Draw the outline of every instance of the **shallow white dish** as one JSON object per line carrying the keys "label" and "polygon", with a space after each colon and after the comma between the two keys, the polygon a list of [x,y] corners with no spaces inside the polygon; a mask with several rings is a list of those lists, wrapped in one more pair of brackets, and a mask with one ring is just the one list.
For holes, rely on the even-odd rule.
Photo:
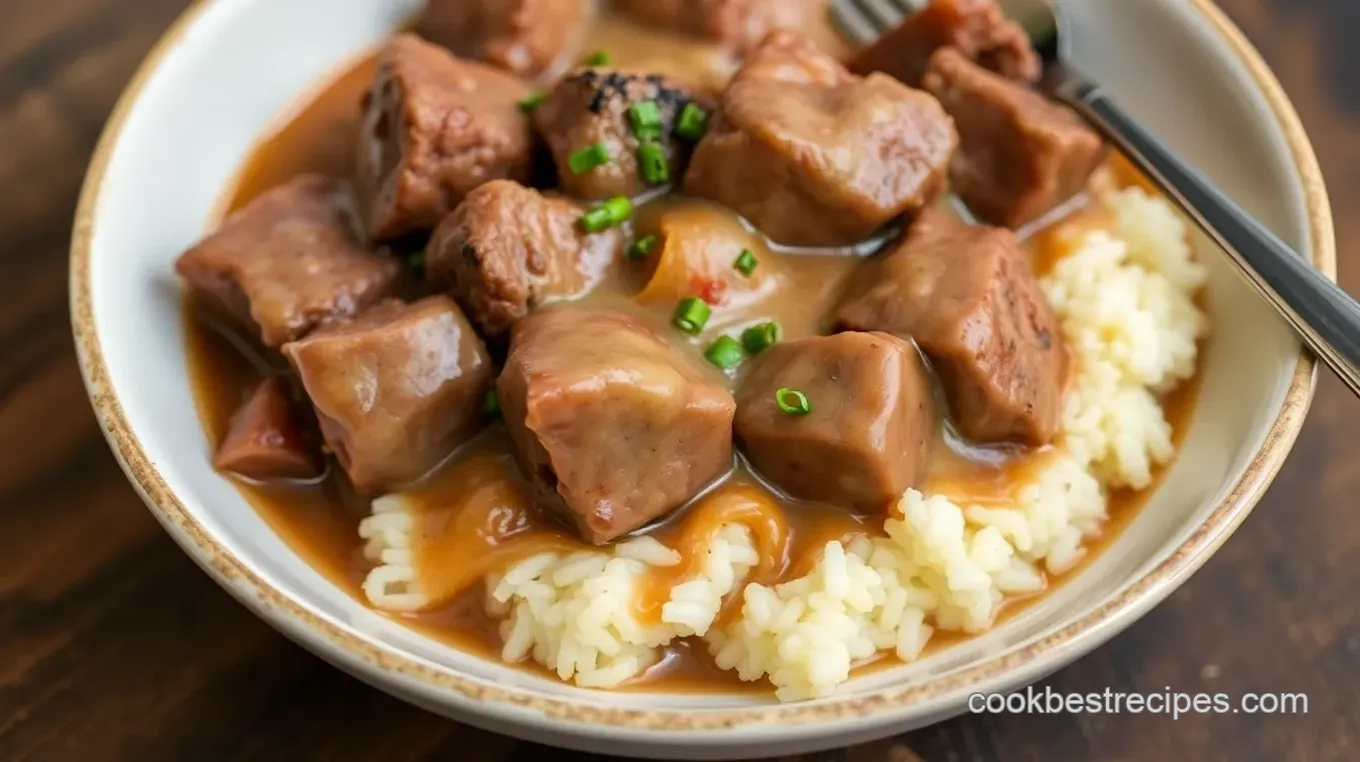
{"label": "shallow white dish", "polygon": [[[171,30],[145,63],[115,111],[92,164],[78,212],[72,253],[71,290],[74,331],[90,396],[114,450],[151,510],[180,544],[223,586],[282,632],[358,678],[434,711],[491,729],[551,744],[646,756],[727,758],[772,755],[844,745],[896,733],[958,714],[972,692],[1008,690],[1036,680],[1105,642],[1164,598],[1206,560],[1250,511],[1287,456],[1312,398],[1313,364],[1287,330],[1212,251],[1202,253],[1212,270],[1210,301],[1214,333],[1205,358],[1203,389],[1180,459],[1138,518],[1082,574],[988,634],[915,663],[850,682],[836,698],[782,706],[740,697],[588,692],[450,650],[366,609],[307,566],[212,467],[189,387],[173,258],[202,234],[217,201],[250,147],[285,109],[327,73],[375,44],[415,12],[419,0],[199,0]],[[1075,22],[1076,59],[1134,112],[1332,277],[1335,239],[1317,161],[1290,105],[1256,53],[1208,0],[1072,0],[1062,3]]]}

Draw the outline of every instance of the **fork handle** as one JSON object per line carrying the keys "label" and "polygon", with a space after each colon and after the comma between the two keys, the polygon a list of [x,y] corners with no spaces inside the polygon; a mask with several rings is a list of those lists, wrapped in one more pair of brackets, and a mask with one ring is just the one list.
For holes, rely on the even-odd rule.
{"label": "fork handle", "polygon": [[1129,115],[1095,84],[1070,71],[1048,82],[1050,93],[1080,113],[1091,125],[1118,147],[1137,167],[1229,254],[1231,261],[1250,284],[1278,310],[1293,327],[1305,344],[1341,378],[1354,394],[1360,396],[1360,305],[1189,165]]}

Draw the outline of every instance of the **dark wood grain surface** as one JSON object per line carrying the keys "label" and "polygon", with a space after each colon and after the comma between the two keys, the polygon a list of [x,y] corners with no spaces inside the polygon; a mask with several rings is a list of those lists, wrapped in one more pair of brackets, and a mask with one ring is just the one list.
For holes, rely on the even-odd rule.
{"label": "dark wood grain surface", "polygon": [[[560,759],[578,756],[479,732],[413,709],[336,671],[279,636],[220,591],[161,531],[123,478],[89,411],[76,366],[66,315],[67,246],[78,187],[102,124],[137,62],[189,0],[5,0],[0,3],[0,760],[325,760],[356,761]],[[1152,715],[971,716],[888,741],[816,756],[820,759],[895,760],[963,761],[1360,760],[1360,490],[1360,405],[1327,375],[1294,455],[1254,516],[1192,581],[1129,631],[1047,682],[1061,691],[1297,691],[1310,697],[1307,715],[1222,715],[1171,719]],[[1359,292],[1360,195],[1360,3],[1355,0],[1220,0],[1222,5],[1266,54],[1301,111],[1324,165],[1338,218],[1342,283]]]}

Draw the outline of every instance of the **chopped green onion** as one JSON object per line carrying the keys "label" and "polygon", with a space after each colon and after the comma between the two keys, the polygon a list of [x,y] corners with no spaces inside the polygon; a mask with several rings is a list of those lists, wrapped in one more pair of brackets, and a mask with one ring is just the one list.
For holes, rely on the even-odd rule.
{"label": "chopped green onion", "polygon": [[709,115],[705,110],[691,102],[687,104],[681,112],[675,127],[676,134],[688,140],[697,141],[703,137],[708,127]]}
{"label": "chopped green onion", "polygon": [[607,65],[611,62],[612,58],[608,51],[603,50],[599,50],[587,57],[584,61],[584,65],[589,66],[603,66]]}
{"label": "chopped green onion", "polygon": [[422,270],[424,266],[426,256],[424,251],[419,251],[409,256],[408,265],[410,269],[418,271]]}
{"label": "chopped green onion", "polygon": [[632,201],[626,197],[620,196],[610,199],[584,214],[581,219],[582,225],[587,233],[597,233],[623,223],[632,215]]}
{"label": "chopped green onion", "polygon": [[749,249],[743,249],[733,265],[735,269],[746,276],[750,276],[756,269],[758,265],[758,261],[753,252]]}
{"label": "chopped green onion", "polygon": [[781,329],[777,322],[769,321],[752,326],[743,331],[741,338],[741,342],[746,352],[752,355],[756,355],[768,348],[777,344],[781,336]]}
{"label": "chopped green onion", "polygon": [[518,102],[520,110],[526,113],[531,112],[546,99],[548,93],[541,91],[537,91]]}
{"label": "chopped green onion", "polygon": [[663,148],[655,143],[645,143],[638,148],[637,155],[640,173],[645,182],[652,185],[662,184],[669,180],[669,165]]}
{"label": "chopped green onion", "polygon": [[639,260],[647,258],[653,251],[657,243],[657,237],[654,235],[650,235],[635,241],[629,248],[628,253],[629,259]]}
{"label": "chopped green onion", "polygon": [[499,415],[500,409],[497,392],[494,388],[486,392],[483,402],[483,411],[488,415]]}
{"label": "chopped green onion", "polygon": [[627,220],[632,215],[633,207],[631,200],[627,197],[621,196],[617,196],[604,202],[602,206],[610,210],[611,218],[615,224],[620,224]]}
{"label": "chopped green onion", "polygon": [[631,106],[628,110],[628,115],[635,135],[639,141],[657,141],[662,137],[663,125],[660,109],[655,101],[647,100]]}
{"label": "chopped green onion", "polygon": [[568,159],[568,166],[573,175],[578,175],[595,168],[609,163],[611,157],[607,146],[603,143],[596,143],[571,154]]}
{"label": "chopped green onion", "polygon": [[775,401],[782,412],[792,416],[803,416],[811,413],[811,405],[805,394],[799,390],[780,388],[775,395]]}
{"label": "chopped green onion", "polygon": [[584,229],[587,233],[597,233],[607,229],[613,226],[609,211],[605,208],[601,206],[586,212],[581,218],[581,222]]}
{"label": "chopped green onion", "polygon": [[689,297],[681,300],[678,304],[673,317],[674,324],[683,331],[692,335],[697,335],[701,333],[711,315],[711,309],[707,303],[697,297]]}
{"label": "chopped green onion", "polygon": [[727,370],[741,363],[744,358],[744,354],[741,344],[730,336],[722,335],[704,353],[705,358],[720,369]]}

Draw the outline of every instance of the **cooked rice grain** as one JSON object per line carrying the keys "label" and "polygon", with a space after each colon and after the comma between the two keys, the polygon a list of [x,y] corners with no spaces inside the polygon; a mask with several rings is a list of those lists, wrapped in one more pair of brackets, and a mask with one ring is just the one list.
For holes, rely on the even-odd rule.
{"label": "cooked rice grain", "polygon": [[358,530],[360,538],[365,540],[364,557],[375,564],[363,582],[362,589],[371,604],[379,610],[401,613],[417,611],[429,605],[430,601],[421,589],[412,538],[419,520],[415,507],[400,495],[389,495],[373,500],[372,514],[361,521]]}
{"label": "cooked rice grain", "polygon": [[1046,583],[1036,564],[1045,563],[1050,570],[1070,568],[1080,558],[1082,537],[1097,530],[1105,517],[1106,499],[1097,481],[1070,457],[1051,460],[1036,481],[1020,491],[1015,508],[963,507],[946,498],[908,490],[885,525],[886,536],[852,546],[848,552],[836,541],[825,546],[822,558],[807,576],[769,588],[754,583],[745,587],[741,617],[724,629],[711,631],[706,639],[719,667],[736,670],[742,680],[770,679],[782,701],[824,696],[845,680],[854,664],[887,649],[906,662],[916,657],[928,642],[934,628],[977,633],[990,627],[1005,597],[1040,592]]}
{"label": "cooked rice grain", "polygon": [[488,577],[488,612],[503,619],[499,629],[503,640],[502,659],[512,664],[529,657],[579,686],[601,688],[616,686],[640,674],[660,659],[659,648],[675,639],[706,633],[720,610],[724,598],[734,592],[758,560],[750,531],[743,525],[731,524],[721,527],[708,548],[696,575],[672,588],[658,623],[644,623],[637,619],[636,598],[645,576],[659,568],[679,564],[679,554],[652,538],[639,538],[620,545],[611,551],[589,551],[563,556],[552,552],[525,559],[499,575]]}
{"label": "cooked rice grain", "polygon": [[1168,464],[1174,455],[1171,427],[1155,395],[1172,389],[1195,374],[1199,341],[1207,334],[1207,319],[1194,300],[1207,275],[1203,266],[1193,261],[1185,236],[1184,224],[1167,203],[1135,187],[1102,195],[1116,220],[1113,233],[1095,230],[1079,238],[1074,251],[1061,259],[1041,284],[1061,321],[1064,337],[1073,354],[1075,381],[1066,401],[1062,448],[1090,468],[1106,487],[1143,489],[1151,484],[1155,467]]}

